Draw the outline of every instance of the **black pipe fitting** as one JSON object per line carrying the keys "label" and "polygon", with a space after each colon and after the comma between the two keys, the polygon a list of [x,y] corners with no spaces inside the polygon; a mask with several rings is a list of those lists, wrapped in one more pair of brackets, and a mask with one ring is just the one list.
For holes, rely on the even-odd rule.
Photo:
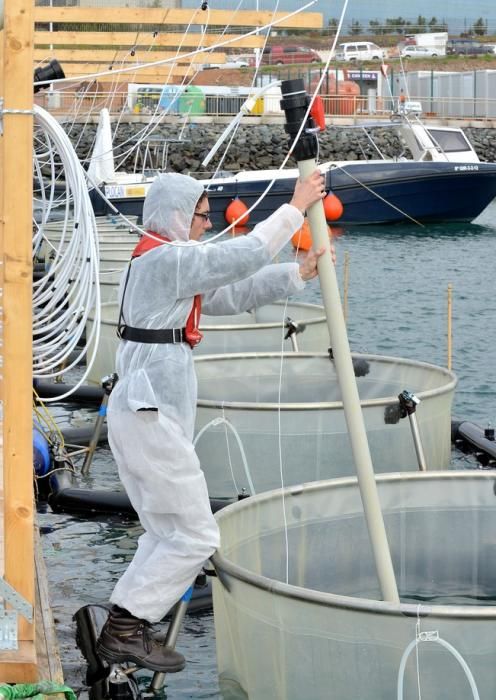
{"label": "black pipe fitting", "polygon": [[[304,120],[310,103],[310,99],[304,87],[303,80],[299,78],[282,81],[281,85],[282,99],[279,106],[285,111],[286,120],[285,129],[288,133],[290,137],[290,146],[292,146]],[[316,157],[318,152],[318,145],[316,135],[317,128],[310,114],[306,120],[305,125],[297,142],[293,148],[292,154],[296,161],[308,160]]]}
{"label": "black pipe fitting", "polygon": [[[34,82],[52,81],[65,78],[64,72],[59,63],[56,59],[52,59],[47,66],[35,69],[34,74]],[[44,85],[34,85],[34,93],[36,93],[50,86],[46,84]]]}

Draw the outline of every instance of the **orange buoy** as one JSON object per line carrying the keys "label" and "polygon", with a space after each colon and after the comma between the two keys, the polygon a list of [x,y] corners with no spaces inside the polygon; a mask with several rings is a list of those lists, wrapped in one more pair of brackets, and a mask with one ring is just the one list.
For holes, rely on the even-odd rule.
{"label": "orange buoy", "polygon": [[339,198],[331,192],[324,198],[323,202],[325,215],[327,221],[334,221],[338,219],[342,216],[343,212],[343,206]]}
{"label": "orange buoy", "polygon": [[243,201],[236,197],[230,203],[226,208],[224,216],[228,224],[232,224],[236,221],[236,226],[243,226],[247,224],[249,220],[249,214],[246,214],[248,207]]}
{"label": "orange buoy", "polygon": [[[312,240],[310,228],[307,218],[305,220],[302,227],[292,236],[291,241],[294,247],[298,250],[309,251],[312,247]],[[331,239],[333,235],[333,232],[330,226],[328,226],[328,234]]]}
{"label": "orange buoy", "polygon": [[321,96],[317,94],[314,98],[310,112],[312,118],[321,131],[324,131],[326,127],[325,119],[325,115],[324,104]]}
{"label": "orange buoy", "polygon": [[292,236],[291,241],[293,245],[296,249],[301,250],[307,251],[311,249],[312,245],[312,239],[309,224],[306,218],[301,228]]}

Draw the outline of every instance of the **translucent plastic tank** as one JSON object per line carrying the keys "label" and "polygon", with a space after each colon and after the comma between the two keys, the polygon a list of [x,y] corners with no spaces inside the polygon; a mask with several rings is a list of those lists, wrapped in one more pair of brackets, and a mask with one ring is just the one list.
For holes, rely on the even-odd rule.
{"label": "translucent plastic tank", "polygon": [[[291,302],[286,305],[282,303],[269,304],[242,314],[226,316],[212,316],[202,315],[200,328],[204,334],[202,342],[194,349],[195,357],[202,354],[214,354],[227,352],[276,351],[282,347],[286,350],[318,351],[327,349],[329,342],[329,336],[323,307],[311,304]],[[104,271],[100,274],[102,301],[107,298],[110,303],[103,303],[101,308],[102,318],[100,345],[95,365],[89,377],[90,382],[99,384],[102,377],[115,370],[114,361],[118,341],[116,333],[116,326],[118,314],[118,305],[115,300],[121,273]],[[288,324],[290,320],[295,326],[297,332],[292,335],[290,339],[283,340],[289,329]],[[112,290],[112,279],[116,286]],[[105,285],[103,280],[110,280]]]}
{"label": "translucent plastic tank", "polygon": [[222,545],[213,558],[218,578],[214,578],[214,611],[220,686],[224,700],[244,699],[257,700],[417,700],[421,697],[439,700],[465,700],[496,697],[494,662],[496,646],[496,564],[494,537],[496,522],[494,473],[457,472],[378,475],[377,483],[401,604],[383,603],[356,479],[331,480],[302,486],[246,499],[217,513]]}
{"label": "translucent plastic tank", "polygon": [[[283,358],[278,354],[221,355],[197,358],[195,363],[198,380],[198,404],[196,426],[196,448],[211,497],[231,497],[244,490],[252,494],[287,485],[355,474],[335,364],[326,353],[286,353]],[[409,418],[401,418],[398,395],[406,390],[415,394],[420,402],[415,412],[428,469],[446,469],[449,465],[451,450],[451,409],[456,379],[450,371],[430,364],[392,357],[353,354],[358,389],[374,467],[377,472],[418,470],[419,466]]]}
{"label": "translucent plastic tank", "polygon": [[101,304],[103,305],[112,302],[116,305],[118,298],[119,285],[122,274],[122,270],[111,271],[100,271],[99,279],[100,281],[100,286]]}
{"label": "translucent plastic tank", "polygon": [[130,253],[120,254],[114,252],[108,253],[104,252],[100,254],[100,272],[105,271],[122,271],[126,266],[129,261]]}

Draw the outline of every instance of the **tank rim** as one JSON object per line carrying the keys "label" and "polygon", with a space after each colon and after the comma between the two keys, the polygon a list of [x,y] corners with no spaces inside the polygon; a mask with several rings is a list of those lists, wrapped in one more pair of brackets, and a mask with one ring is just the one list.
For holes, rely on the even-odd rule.
{"label": "tank rim", "polygon": [[[442,605],[433,605],[402,603],[398,604],[384,601],[322,592],[284,583],[250,571],[232,562],[218,550],[210,557],[220,584],[229,589],[228,577],[231,577],[256,588],[287,598],[321,606],[386,615],[416,617],[431,616],[445,618],[470,619],[496,619],[496,606]],[[288,487],[283,490],[277,489],[261,493],[226,507],[216,513],[216,518],[219,523],[232,514],[233,510],[239,511],[252,507],[257,503],[274,499],[284,493],[286,498],[306,491],[319,490],[330,487],[341,488],[359,487],[357,477],[344,477]],[[401,472],[376,474],[376,482],[399,482],[424,480],[472,480],[493,482],[493,490],[496,490],[496,475],[489,473],[466,471]]]}

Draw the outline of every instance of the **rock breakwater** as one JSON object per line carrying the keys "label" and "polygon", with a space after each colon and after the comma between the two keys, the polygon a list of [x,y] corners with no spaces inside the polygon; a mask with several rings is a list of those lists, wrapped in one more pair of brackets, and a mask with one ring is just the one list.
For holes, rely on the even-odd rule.
{"label": "rock breakwater", "polygon": [[[147,150],[142,142],[137,159],[135,150],[130,150],[136,139],[142,136],[143,124],[124,123],[119,126],[114,141],[114,152],[118,169],[131,172],[136,168],[161,169],[164,163],[167,170],[205,177],[218,166],[224,171],[255,170],[279,167],[286,154],[288,146],[288,136],[282,125],[244,125],[238,129],[225,155],[226,141],[209,165],[210,171],[206,172],[202,165],[202,161],[225,128],[223,125],[192,123],[182,132],[182,138],[178,141],[179,130],[177,126],[168,124],[153,127],[153,138]],[[374,140],[377,150],[362,129],[340,127],[328,127],[319,137],[319,157],[321,162],[329,160],[362,160],[380,157],[377,148],[386,157],[408,155],[396,133],[390,129],[374,129]],[[496,129],[466,128],[465,132],[482,161],[496,161]],[[82,162],[86,164],[93,148],[96,126],[72,124],[70,137]],[[294,160],[289,160],[288,167],[295,166]],[[143,165],[145,150],[147,154]]]}

